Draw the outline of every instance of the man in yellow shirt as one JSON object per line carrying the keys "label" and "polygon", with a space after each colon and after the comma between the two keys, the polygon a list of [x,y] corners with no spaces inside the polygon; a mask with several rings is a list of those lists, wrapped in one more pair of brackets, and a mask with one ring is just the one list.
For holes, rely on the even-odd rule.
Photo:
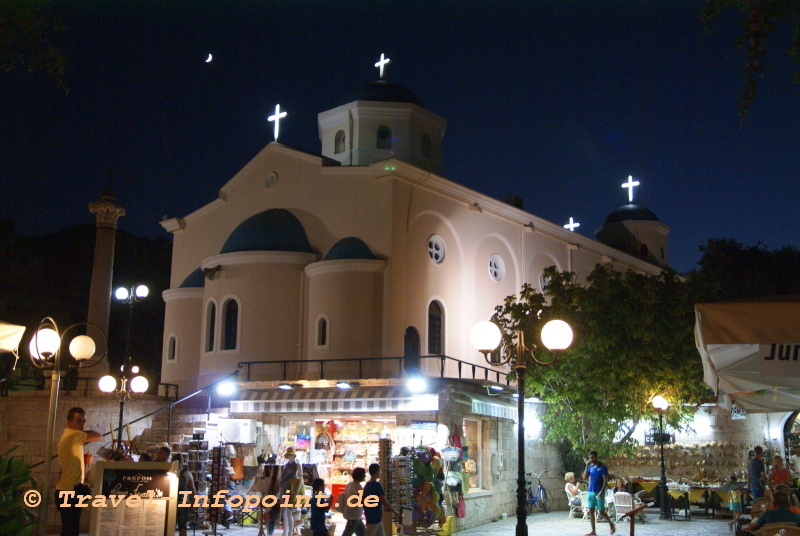
{"label": "man in yellow shirt", "polygon": [[[81,514],[83,509],[76,507],[78,495],[87,495],[92,491],[84,483],[86,469],[83,448],[85,443],[101,441],[101,434],[94,431],[83,431],[86,421],[85,411],[79,407],[72,407],[67,414],[67,427],[64,431],[58,446],[58,456],[61,468],[61,476],[56,485],[56,505],[62,520],[62,536],[79,536],[79,527]],[[62,499],[61,494],[66,491],[75,491],[73,498],[66,497]]]}

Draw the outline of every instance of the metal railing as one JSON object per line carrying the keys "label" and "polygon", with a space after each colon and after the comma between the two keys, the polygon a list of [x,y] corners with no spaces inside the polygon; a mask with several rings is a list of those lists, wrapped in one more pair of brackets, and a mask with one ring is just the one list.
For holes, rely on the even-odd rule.
{"label": "metal railing", "polygon": [[[245,377],[243,381],[251,381],[254,367],[258,365],[268,365],[279,366],[281,370],[280,378],[274,381],[288,381],[292,379],[298,379],[303,368],[314,368],[314,364],[318,370],[318,379],[348,379],[352,380],[369,379],[364,377],[364,368],[365,363],[385,361],[396,361],[396,372],[394,377],[398,379],[403,377],[403,370],[418,369],[420,366],[406,367],[406,362],[419,362],[423,360],[436,360],[439,368],[439,377],[444,378],[447,362],[456,362],[457,375],[458,379],[490,380],[490,376],[494,376],[494,382],[509,384],[508,374],[499,370],[467,362],[445,355],[428,355],[426,356],[419,356],[351,358],[344,358],[317,360],[289,361],[285,360],[263,361],[246,361],[237,363],[237,369],[245,369]],[[326,366],[335,363],[346,363],[350,365],[355,363],[358,372],[355,378],[350,373],[347,377],[331,378],[325,378]],[[293,374],[289,374],[289,368],[299,369]],[[387,378],[385,371],[381,370],[381,378]],[[500,376],[504,377],[502,382]],[[478,377],[482,374],[483,378]]]}

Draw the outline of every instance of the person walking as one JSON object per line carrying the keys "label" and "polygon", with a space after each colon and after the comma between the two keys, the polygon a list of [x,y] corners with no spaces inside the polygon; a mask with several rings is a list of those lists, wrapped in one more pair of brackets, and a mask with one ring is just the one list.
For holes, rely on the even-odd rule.
{"label": "person walking", "polygon": [[[61,476],[55,487],[56,506],[61,517],[62,525],[61,536],[79,536],[80,520],[83,509],[76,506],[80,495],[91,495],[91,489],[84,482],[86,475],[86,466],[92,462],[92,456],[88,454],[84,455],[83,446],[87,443],[100,441],[102,437],[100,433],[93,431],[84,431],[86,417],[84,409],[77,407],[72,407],[67,414],[67,427],[64,431],[58,445],[58,457],[61,468]],[[70,499],[67,495],[62,499],[62,493],[71,491],[75,493]]]}
{"label": "person walking", "polygon": [[[376,462],[369,466],[370,481],[365,484],[363,492],[364,502],[364,510],[366,522],[365,536],[385,536],[385,533],[382,522],[383,507],[389,508],[394,516],[399,517],[400,513],[390,504],[386,498],[382,484],[378,481],[380,476],[380,467]],[[370,505],[375,502],[375,498],[377,498],[378,504],[374,506]]]}
{"label": "person walking", "polygon": [[590,451],[583,475],[583,479],[589,481],[587,497],[587,506],[589,509],[589,516],[591,524],[591,532],[587,536],[596,536],[596,520],[595,511],[599,511],[600,515],[609,523],[610,530],[610,534],[615,534],[616,530],[616,526],[606,512],[605,495],[605,491],[607,487],[609,473],[607,468],[599,459],[596,451]]}
{"label": "person walking", "polygon": [[[178,479],[178,503],[176,519],[179,532],[179,536],[187,536],[187,529],[189,514],[192,507],[187,505],[193,504],[193,497],[196,493],[196,488],[192,474],[188,467],[184,467],[181,453],[172,454],[172,463],[177,462],[179,468]],[[185,494],[186,500],[180,492],[190,492],[189,496]]]}
{"label": "person walking", "polygon": [[343,517],[346,521],[345,527],[341,536],[364,536],[365,530],[365,526],[362,520],[363,509],[362,484],[366,476],[366,470],[362,467],[355,467],[352,472],[352,481],[348,484],[343,493],[340,500],[340,504],[343,504],[341,510]]}
{"label": "person walking", "polygon": [[753,501],[765,496],[765,487],[768,480],[765,465],[763,459],[763,447],[757,446],[753,449],[754,457],[749,460],[747,474],[749,487]]}

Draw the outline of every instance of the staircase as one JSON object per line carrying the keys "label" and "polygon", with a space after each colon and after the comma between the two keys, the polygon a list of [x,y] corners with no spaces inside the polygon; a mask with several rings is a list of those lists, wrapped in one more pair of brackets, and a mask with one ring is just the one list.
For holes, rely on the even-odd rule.
{"label": "staircase", "polygon": [[197,427],[205,429],[207,424],[206,405],[205,396],[197,400],[188,400],[172,408],[172,414],[170,423],[170,411],[166,409],[154,416],[151,426],[135,437],[134,441],[141,454],[151,447],[159,447],[165,444],[171,448],[174,443],[179,443],[182,435],[192,435]]}

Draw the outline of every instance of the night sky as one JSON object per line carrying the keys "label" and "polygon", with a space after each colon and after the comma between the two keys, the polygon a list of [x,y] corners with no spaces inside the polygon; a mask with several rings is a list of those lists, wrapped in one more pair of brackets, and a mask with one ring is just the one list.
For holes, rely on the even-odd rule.
{"label": "night sky", "polygon": [[67,29],[54,39],[68,57],[67,96],[38,76],[0,74],[0,216],[14,220],[18,232],[35,236],[93,220],[86,207],[105,188],[110,166],[116,169],[113,188],[129,214],[120,220],[120,228],[138,235],[168,236],[157,223],[164,217],[182,217],[216,198],[219,189],[272,138],[272,125],[265,120],[278,102],[289,115],[281,124],[281,143],[319,153],[317,113],[336,107],[350,90],[379,76],[373,65],[383,53],[392,60],[386,77],[413,90],[429,110],[449,120],[443,141],[444,177],[499,199],[510,193],[523,197],[527,211],[562,225],[575,218],[581,234],[592,236],[608,214],[628,201],[622,185],[630,174],[641,183],[634,198],[670,226],[670,262],[679,272],[694,268],[706,239],[728,237],[748,244],[799,245],[794,217],[800,197],[800,87],[790,81],[797,66],[784,55],[792,35],[788,29],[769,41],[768,68],[750,117],[743,125],[736,114],[744,55],[732,47],[738,32],[738,13],[729,13],[706,37],[698,19],[700,2],[656,1],[356,1],[70,1],[51,5]]}

